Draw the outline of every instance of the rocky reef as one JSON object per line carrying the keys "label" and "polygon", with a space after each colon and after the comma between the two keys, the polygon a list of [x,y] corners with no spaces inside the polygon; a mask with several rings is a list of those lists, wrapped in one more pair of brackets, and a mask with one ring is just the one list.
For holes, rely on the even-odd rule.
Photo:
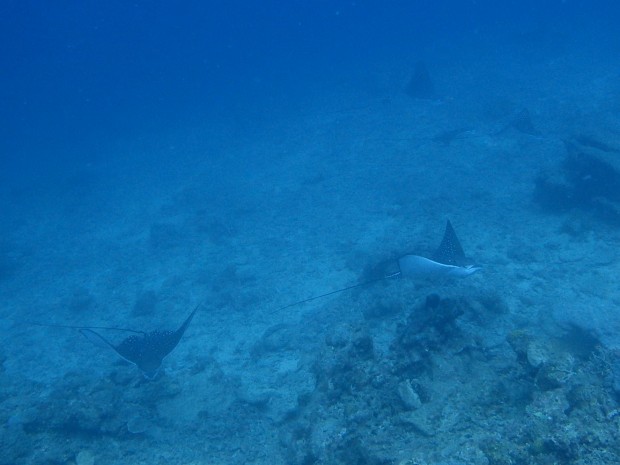
{"label": "rocky reef", "polygon": [[115,464],[130,457],[133,463],[191,463],[207,457],[223,463],[246,463],[407,465],[612,464],[620,462],[620,354],[602,347],[594,337],[576,328],[555,336],[539,334],[527,329],[513,329],[502,335],[507,306],[498,295],[443,296],[430,294],[402,312],[382,319],[373,311],[370,316],[345,319],[329,326],[305,324],[305,332],[291,324],[275,324],[257,338],[246,362],[248,373],[227,372],[226,367],[210,356],[198,358],[179,377],[165,374],[148,383],[129,367],[118,365],[99,381],[82,373],[72,373],[47,386],[0,373],[4,388],[0,403],[0,420],[4,426],[0,441],[4,452],[0,464]]}
{"label": "rocky reef", "polygon": [[515,330],[500,345],[488,346],[471,323],[477,319],[475,308],[482,308],[480,300],[428,295],[398,327],[387,352],[380,352],[365,325],[335,331],[328,336],[314,366],[318,386],[305,402],[298,417],[284,428],[288,463],[436,464],[445,463],[481,464],[612,463],[620,458],[618,400],[613,388],[612,356],[596,343],[587,348],[571,345],[571,337],[550,340],[525,331]]}
{"label": "rocky reef", "polygon": [[563,214],[578,212],[586,218],[615,226],[620,226],[620,165],[617,160],[620,147],[608,143],[606,138],[579,134],[565,141],[566,153],[563,161],[552,171],[539,174],[535,184],[534,201],[546,211]]}

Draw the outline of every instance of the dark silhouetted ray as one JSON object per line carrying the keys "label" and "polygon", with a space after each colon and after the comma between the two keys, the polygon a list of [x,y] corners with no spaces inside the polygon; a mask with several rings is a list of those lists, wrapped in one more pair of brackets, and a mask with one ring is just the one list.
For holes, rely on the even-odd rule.
{"label": "dark silhouetted ray", "polygon": [[424,62],[420,61],[416,63],[413,75],[410,80],[405,90],[410,97],[417,99],[434,99],[436,96],[434,86]]}
{"label": "dark silhouetted ray", "polygon": [[536,136],[540,134],[538,130],[534,126],[531,119],[529,111],[525,107],[515,115],[509,126],[513,128],[519,132],[529,135]]}
{"label": "dark silhouetted ray", "polygon": [[432,257],[432,260],[445,265],[461,266],[465,266],[467,261],[463,250],[449,219],[447,222],[442,242]]}
{"label": "dark silhouetted ray", "polygon": [[89,328],[81,328],[80,331],[83,335],[93,342],[101,341],[111,348],[121,357],[127,361],[137,366],[147,378],[151,379],[155,377],[161,366],[163,359],[173,351],[179,343],[198,308],[197,306],[176,331],[160,331],[144,332],[141,336],[135,335],[129,336],[117,345],[111,344],[108,340],[98,333]]}
{"label": "dark silhouetted ray", "polygon": [[450,130],[443,131],[433,136],[430,140],[437,143],[440,143],[445,146],[449,146],[453,141],[459,139],[463,139],[469,136],[470,138],[473,132],[473,128],[458,128]]}

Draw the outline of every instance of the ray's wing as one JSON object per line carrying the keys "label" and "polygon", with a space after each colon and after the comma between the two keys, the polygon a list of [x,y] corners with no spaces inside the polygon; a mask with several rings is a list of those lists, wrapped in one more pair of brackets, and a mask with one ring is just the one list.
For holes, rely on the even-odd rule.
{"label": "ray's wing", "polygon": [[186,319],[179,329],[174,333],[178,333],[178,339],[177,344],[190,324],[195,314],[200,306],[199,304],[190,314]]}
{"label": "ray's wing", "polygon": [[100,347],[112,349],[119,357],[132,364],[139,365],[141,357],[141,350],[140,352],[141,341],[145,339],[145,336],[131,336],[125,339],[122,343],[117,346],[108,341],[105,337],[91,329],[87,328],[82,328],[79,332],[94,344]]}
{"label": "ray's wing", "polygon": [[176,331],[156,331],[148,334],[157,339],[158,350],[163,354],[162,358],[164,357],[174,350],[180,341],[191,322],[195,314],[199,307],[196,307]]}
{"label": "ray's wing", "polygon": [[133,335],[122,341],[119,345],[115,345],[110,342],[102,335],[88,328],[82,328],[79,332],[94,344],[100,347],[113,349],[112,350],[120,357],[128,362],[139,366],[143,356],[143,342],[147,336],[139,336]]}
{"label": "ray's wing", "polygon": [[443,238],[441,243],[434,255],[433,255],[432,260],[442,264],[456,266],[464,266],[467,261],[463,249],[449,220],[448,219]]}

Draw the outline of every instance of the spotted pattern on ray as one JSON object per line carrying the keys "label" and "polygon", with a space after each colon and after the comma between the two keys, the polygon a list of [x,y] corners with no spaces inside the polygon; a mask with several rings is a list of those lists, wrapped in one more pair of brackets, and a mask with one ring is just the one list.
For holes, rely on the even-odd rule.
{"label": "spotted pattern on ray", "polygon": [[147,378],[151,379],[155,377],[159,370],[164,358],[172,352],[179,343],[198,308],[197,306],[176,331],[161,331],[157,330],[139,335],[132,335],[123,340],[120,344],[116,345],[112,344],[102,336],[94,331],[90,330],[85,330],[95,335],[103,341],[109,346],[121,357],[127,361],[136,365],[143,373]]}
{"label": "spotted pattern on ray", "polygon": [[431,259],[442,264],[456,266],[464,266],[468,264],[468,261],[464,253],[463,249],[449,220],[448,219],[446,226],[442,242]]}

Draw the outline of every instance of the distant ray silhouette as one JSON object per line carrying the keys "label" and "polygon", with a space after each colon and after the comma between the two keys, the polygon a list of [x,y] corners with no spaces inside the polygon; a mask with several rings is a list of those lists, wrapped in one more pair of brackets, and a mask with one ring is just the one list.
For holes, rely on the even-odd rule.
{"label": "distant ray silhouette", "polygon": [[532,122],[528,108],[522,108],[511,116],[507,123],[492,135],[500,135],[513,130],[526,135],[535,136],[539,136],[540,132],[535,127]]}
{"label": "distant ray silhouette", "polygon": [[89,327],[78,328],[82,334],[93,343],[98,344],[102,342],[113,350],[123,359],[137,366],[142,372],[146,378],[153,379],[158,373],[164,359],[168,355],[174,350],[179,343],[199,307],[196,307],[176,331],[164,331],[138,332],[142,335],[133,335],[126,338],[120,344],[115,345],[110,342],[104,337]]}
{"label": "distant ray silhouette", "polygon": [[346,287],[291,303],[275,309],[272,313],[307,302],[388,279],[397,277],[434,279],[439,278],[464,277],[472,274],[481,269],[481,267],[472,263],[465,255],[463,249],[449,220],[447,220],[446,228],[440,245],[433,255],[431,259],[416,255],[406,255],[398,259],[399,271],[377,278],[351,285]]}
{"label": "distant ray silhouette", "polygon": [[405,255],[398,260],[401,275],[405,277],[415,277],[434,278],[463,277],[471,275],[481,268],[473,263],[465,256],[463,249],[449,220],[448,219],[442,241],[431,259],[416,255]]}
{"label": "distant ray silhouette", "polygon": [[409,96],[415,99],[424,99],[431,100],[436,98],[435,89],[429,73],[424,62],[419,60],[415,65],[414,72],[405,90]]}

